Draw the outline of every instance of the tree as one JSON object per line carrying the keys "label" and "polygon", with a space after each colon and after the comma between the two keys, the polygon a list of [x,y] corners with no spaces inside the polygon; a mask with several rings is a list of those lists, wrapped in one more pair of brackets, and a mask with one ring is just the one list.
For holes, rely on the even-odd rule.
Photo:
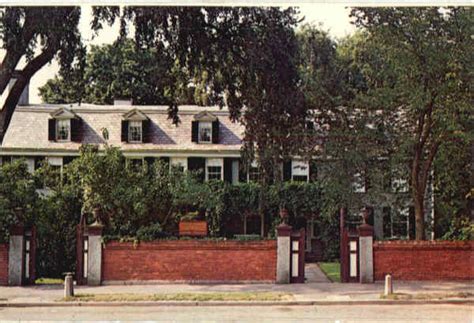
{"label": "tree", "polygon": [[[11,89],[2,108],[0,115],[0,140],[2,139],[8,126],[21,94],[33,75],[56,56],[58,56],[62,72],[66,74],[73,61],[83,53],[80,34],[77,28],[80,16],[80,7],[0,7],[0,34],[1,46],[6,52],[0,67],[0,92],[3,93],[14,77],[16,80]],[[14,76],[15,69],[22,57],[26,57],[27,63],[25,67]],[[39,54],[35,55],[38,50]]]}
{"label": "tree", "polygon": [[467,129],[463,128],[463,122],[472,112],[472,91],[470,91],[472,64],[471,50],[473,46],[473,40],[470,35],[473,25],[472,8],[457,7],[444,9],[436,8],[354,8],[351,13],[357,26],[366,28],[369,42],[376,45],[378,59],[370,60],[365,57],[359,57],[359,64],[363,65],[363,73],[368,85],[368,91],[358,96],[358,106],[383,111],[384,118],[391,121],[391,134],[397,138],[394,143],[401,160],[409,169],[411,190],[415,210],[416,226],[416,239],[425,239],[424,204],[434,161],[441,147],[448,145],[455,140],[469,140]]}
{"label": "tree", "polygon": [[[296,65],[297,46],[294,28],[298,22],[295,10],[291,8],[284,10],[277,8],[208,7],[204,8],[192,7],[125,7],[122,13],[96,6],[94,23],[99,27],[101,21],[105,18],[111,21],[120,16],[121,24],[121,38],[125,35],[129,24],[135,25],[135,41],[138,47],[153,48],[158,51],[165,49],[175,63],[174,68],[185,73],[174,73],[175,78],[169,89],[169,94],[171,99],[169,115],[175,123],[179,122],[178,109],[180,93],[186,90],[191,82],[196,85],[197,96],[204,94],[206,104],[227,105],[231,114],[231,119],[245,125],[242,157],[247,161],[256,157],[259,162],[261,178],[264,185],[281,178],[280,165],[283,159],[297,154],[301,146],[292,133],[299,132],[304,123],[307,112],[299,85],[299,77]],[[264,216],[265,200],[263,193],[260,205],[262,224]]]}
{"label": "tree", "polygon": [[158,52],[153,49],[142,49],[136,46],[131,39],[120,39],[113,43],[101,46],[92,46],[87,54],[84,71],[74,70],[67,79],[56,75],[54,79],[48,80],[46,84],[39,89],[43,101],[52,104],[82,102],[97,104],[112,104],[115,98],[131,98],[135,104],[145,105],[170,104],[166,94],[168,86],[171,82],[172,62],[165,51]]}
{"label": "tree", "polygon": [[112,20],[120,16],[123,37],[127,31],[127,26],[132,23],[135,27],[135,42],[139,48],[153,48],[158,51],[165,49],[175,63],[174,67],[186,72],[175,78],[169,89],[171,101],[170,108],[170,116],[175,122],[179,122],[177,115],[179,93],[191,83],[197,85],[197,91],[206,94],[207,104],[228,105],[232,119],[245,124],[247,130],[244,136],[245,147],[252,157],[256,151],[261,162],[264,178],[278,178],[273,172],[274,166],[296,146],[288,141],[287,136],[304,118],[306,113],[298,86],[299,79],[296,67],[296,40],[293,28],[297,23],[295,9],[220,7],[125,7],[122,13],[101,7],[95,7],[95,23],[98,29],[104,19]]}
{"label": "tree", "polygon": [[10,226],[18,224],[29,225],[33,225],[36,215],[35,211],[38,201],[38,195],[35,189],[33,178],[29,172],[26,164],[20,160],[5,164],[0,167],[0,241],[4,242],[8,240]]}

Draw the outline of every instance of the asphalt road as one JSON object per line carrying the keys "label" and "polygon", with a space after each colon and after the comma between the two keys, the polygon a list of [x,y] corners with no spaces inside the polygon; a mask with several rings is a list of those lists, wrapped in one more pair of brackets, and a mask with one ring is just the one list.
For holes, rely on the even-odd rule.
{"label": "asphalt road", "polygon": [[205,306],[199,307],[185,307],[179,306],[171,307],[42,307],[20,308],[0,308],[0,321],[11,320],[32,320],[36,321],[55,320],[65,321],[70,320],[119,320],[123,321],[130,320],[149,320],[167,322],[337,322],[341,323],[350,322],[474,322],[474,308],[466,305],[391,305],[333,306],[301,306],[249,307],[227,306],[209,307]]}

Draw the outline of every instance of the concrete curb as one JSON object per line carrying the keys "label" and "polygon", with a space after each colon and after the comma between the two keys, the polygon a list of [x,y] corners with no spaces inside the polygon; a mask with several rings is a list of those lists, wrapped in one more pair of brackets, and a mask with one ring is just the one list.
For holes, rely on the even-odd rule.
{"label": "concrete curb", "polygon": [[236,301],[158,301],[116,302],[30,302],[17,303],[9,302],[0,302],[0,308],[10,307],[11,308],[38,307],[107,307],[130,306],[137,307],[158,306],[183,306],[187,307],[192,306],[278,306],[320,306],[343,305],[433,305],[469,305],[474,306],[474,300],[456,299],[450,300],[365,300],[343,301],[244,301],[240,302]]}

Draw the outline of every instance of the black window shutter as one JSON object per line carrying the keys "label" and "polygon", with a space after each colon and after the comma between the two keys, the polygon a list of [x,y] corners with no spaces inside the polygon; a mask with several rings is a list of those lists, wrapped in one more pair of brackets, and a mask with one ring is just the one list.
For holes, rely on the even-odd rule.
{"label": "black window shutter", "polygon": [[239,182],[247,182],[247,170],[242,160],[239,160]]}
{"label": "black window shutter", "polygon": [[366,192],[371,188],[371,184],[372,184],[369,177],[368,172],[367,170],[365,171],[361,174],[363,177],[363,179],[365,187],[365,192]]}
{"label": "black window shutter", "polygon": [[212,122],[212,143],[219,143],[219,121],[217,120]]}
{"label": "black window shutter", "polygon": [[5,164],[11,163],[12,159],[12,156],[2,156],[2,163]]}
{"label": "black window shutter", "polygon": [[129,121],[127,120],[122,120],[121,125],[121,141],[124,142],[128,142],[128,127]]}
{"label": "black window shutter", "polygon": [[151,142],[151,133],[150,128],[151,121],[148,119],[142,121],[142,138],[143,143],[147,143]]}
{"label": "black window shutter", "polygon": [[374,226],[374,208],[372,207],[367,207],[368,215],[368,223],[369,225]]}
{"label": "black window shutter", "polygon": [[199,130],[198,121],[192,121],[192,142],[198,142],[198,132]]}
{"label": "black window shutter", "polygon": [[317,165],[316,161],[312,160],[309,163],[309,178],[310,182],[316,182],[317,180]]}
{"label": "black window shutter", "polygon": [[199,180],[203,182],[205,178],[205,158],[197,157],[189,157],[188,160],[188,170],[193,171],[199,171]]}
{"label": "black window shutter", "polygon": [[63,159],[63,165],[66,165],[70,163],[75,159],[78,157],[76,156],[64,156]]}
{"label": "black window shutter", "polygon": [[144,157],[144,160],[148,166],[154,165],[153,164],[155,161],[155,157],[154,157],[146,156],[148,157]]}
{"label": "black window shutter", "polygon": [[232,165],[234,158],[224,158],[224,181],[229,182],[227,183],[232,183],[232,174],[233,176],[232,169]]}
{"label": "black window shutter", "polygon": [[292,172],[291,168],[292,164],[290,159],[289,161],[284,161],[283,166],[283,181],[287,181],[291,180],[292,176]]}
{"label": "black window shutter", "polygon": [[78,118],[72,118],[71,121],[71,141],[75,142],[79,142],[81,141],[82,129],[82,119]]}
{"label": "black window shutter", "polygon": [[391,231],[391,208],[389,207],[383,207],[382,211],[383,215],[383,237],[385,238],[389,238],[392,236]]}
{"label": "black window shutter", "polygon": [[169,166],[170,162],[170,158],[166,156],[162,156],[162,157],[157,158],[165,164]]}
{"label": "black window shutter", "polygon": [[48,122],[48,140],[51,141],[55,141],[56,139],[56,119],[49,119]]}
{"label": "black window shutter", "polygon": [[35,159],[35,170],[39,169],[42,166],[44,159],[45,161],[45,157],[43,156],[36,156]]}
{"label": "black window shutter", "polygon": [[409,219],[408,217],[409,225],[409,229],[408,236],[409,234],[409,239],[415,239],[416,234],[415,223],[415,211],[414,207],[409,207]]}

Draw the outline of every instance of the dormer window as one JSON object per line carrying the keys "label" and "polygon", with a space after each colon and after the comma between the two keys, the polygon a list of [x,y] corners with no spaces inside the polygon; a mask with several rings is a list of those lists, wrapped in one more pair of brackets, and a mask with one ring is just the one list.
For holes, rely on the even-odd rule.
{"label": "dormer window", "polygon": [[59,141],[70,141],[70,136],[71,132],[70,130],[71,120],[69,119],[61,119],[56,121],[56,140]]}
{"label": "dormer window", "polygon": [[194,121],[192,121],[192,142],[201,143],[218,143],[219,127],[219,122],[216,116],[209,112],[204,111],[199,113],[194,116]]}
{"label": "dormer window", "polygon": [[130,121],[129,124],[129,139],[128,137],[130,143],[141,143],[142,141],[142,121]]}
{"label": "dormer window", "polygon": [[63,142],[67,142],[72,141],[79,142],[81,141],[82,125],[81,119],[73,112],[66,108],[61,108],[51,113],[51,118],[48,122],[48,140],[52,141]]}
{"label": "dormer window", "polygon": [[137,109],[133,109],[127,113],[123,116],[122,125],[122,135],[121,133],[122,142],[137,143],[143,143],[150,141],[149,127],[150,129],[150,119],[143,113]]}
{"label": "dormer window", "polygon": [[198,142],[201,143],[211,143],[212,141],[212,122],[199,122],[199,133]]}

